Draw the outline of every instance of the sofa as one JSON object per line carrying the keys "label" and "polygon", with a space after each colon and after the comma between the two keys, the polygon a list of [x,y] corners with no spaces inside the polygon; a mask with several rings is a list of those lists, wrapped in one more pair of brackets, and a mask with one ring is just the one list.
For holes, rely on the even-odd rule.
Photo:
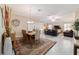
{"label": "sofa", "polygon": [[44,30],[45,35],[57,36],[57,31],[56,30],[52,30],[48,29],[49,30]]}
{"label": "sofa", "polygon": [[71,29],[70,31],[66,31],[64,32],[64,36],[71,37],[73,37],[73,31]]}
{"label": "sofa", "polygon": [[58,25],[55,25],[54,27],[57,31],[57,29],[61,29],[62,28]]}

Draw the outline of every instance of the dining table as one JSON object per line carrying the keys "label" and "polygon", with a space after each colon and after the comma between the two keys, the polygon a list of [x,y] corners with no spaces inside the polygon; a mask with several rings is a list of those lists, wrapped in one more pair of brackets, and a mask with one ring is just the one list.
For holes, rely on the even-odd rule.
{"label": "dining table", "polygon": [[33,31],[28,32],[30,31],[27,32],[25,33],[31,36],[36,34],[35,33],[37,32]]}
{"label": "dining table", "polygon": [[26,32],[26,34],[27,34],[30,41],[31,46],[33,46],[34,43],[35,45],[35,36],[36,32],[34,31],[32,31],[28,32],[30,31]]}

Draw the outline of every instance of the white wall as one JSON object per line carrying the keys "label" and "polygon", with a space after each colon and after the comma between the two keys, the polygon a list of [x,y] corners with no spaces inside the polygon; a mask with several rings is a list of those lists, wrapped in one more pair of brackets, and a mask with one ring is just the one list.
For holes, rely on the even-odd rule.
{"label": "white wall", "polygon": [[[16,27],[11,24],[12,26],[12,31],[16,32],[16,36],[18,37],[22,37],[22,33],[21,30],[24,29],[27,31],[28,30],[29,31],[35,28],[41,29],[43,27],[42,23],[36,23],[38,22],[31,24],[27,24],[27,22],[28,18],[26,17],[21,16],[13,14],[12,13],[12,17],[11,21],[14,19],[18,19],[20,22],[19,26]],[[28,25],[28,29],[27,27]]]}
{"label": "white wall", "polygon": [[26,21],[27,23],[27,18],[13,14],[12,13],[12,17],[11,22],[12,23],[13,18],[14,19],[18,19],[20,22],[19,26],[16,27],[12,25],[11,23],[12,26],[12,28],[15,33],[16,31],[16,36],[19,37],[23,36],[22,35],[21,30],[23,29],[27,30],[27,26]]}
{"label": "white wall", "polygon": [[[18,19],[20,21],[20,25],[17,27],[12,26],[13,29],[16,33],[17,37],[21,37],[22,35],[21,31],[22,29],[29,30],[29,31],[33,29],[35,28],[33,27],[36,27],[40,29],[41,29],[41,28],[43,25],[43,23],[40,23],[38,19],[38,22],[30,25],[31,24],[27,24],[27,22],[28,18],[26,17],[21,16],[13,14],[12,17],[12,19]],[[53,26],[56,25],[61,25],[59,26],[63,29],[61,30],[64,30],[64,24],[71,23],[69,24],[73,24],[73,21],[67,21],[68,20],[73,20],[74,19],[73,16],[69,18],[64,18],[62,19],[66,21],[58,21],[56,21],[48,24],[52,24]],[[28,29],[27,27],[28,25]]]}
{"label": "white wall", "polygon": [[[35,19],[33,19],[36,23],[32,25],[29,25],[27,24],[28,16],[24,17],[24,16],[17,15],[13,13],[12,14],[12,19],[18,19],[20,21],[20,25],[17,27],[12,26],[12,28],[16,33],[17,37],[21,37],[22,35],[21,30],[23,29],[28,30],[26,29],[31,30],[35,27],[39,28],[40,29],[41,28],[43,23],[45,24],[46,23],[52,24],[53,26],[56,25],[61,25],[59,26],[63,29],[61,30],[64,30],[64,24],[68,23],[73,24],[75,18],[73,17],[76,16],[72,13],[69,15],[62,17],[64,18],[59,19],[54,22],[53,22],[49,20],[45,20],[44,18],[42,19],[33,18]],[[34,20],[36,19],[37,21]],[[27,27],[28,25],[28,29]],[[41,20],[41,21],[40,22],[40,20]],[[42,21],[44,22],[41,22]]]}

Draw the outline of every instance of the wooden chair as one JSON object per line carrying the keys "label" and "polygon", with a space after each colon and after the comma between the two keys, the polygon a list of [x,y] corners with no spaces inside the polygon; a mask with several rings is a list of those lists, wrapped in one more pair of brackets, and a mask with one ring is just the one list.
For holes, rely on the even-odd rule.
{"label": "wooden chair", "polygon": [[26,35],[26,30],[22,30],[23,38],[23,42],[25,43],[29,43],[29,38],[27,34]]}
{"label": "wooden chair", "polygon": [[26,30],[22,30],[23,38],[23,42],[26,44],[28,44],[32,47],[35,41],[35,35],[28,35],[30,34],[26,33]]}

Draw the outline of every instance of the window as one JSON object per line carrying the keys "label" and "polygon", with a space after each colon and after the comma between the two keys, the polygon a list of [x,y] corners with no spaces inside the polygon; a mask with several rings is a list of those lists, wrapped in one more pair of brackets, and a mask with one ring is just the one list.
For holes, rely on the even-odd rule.
{"label": "window", "polygon": [[52,29],[52,25],[48,25],[48,29]]}
{"label": "window", "polygon": [[71,30],[71,24],[64,24],[64,31],[69,30]]}

